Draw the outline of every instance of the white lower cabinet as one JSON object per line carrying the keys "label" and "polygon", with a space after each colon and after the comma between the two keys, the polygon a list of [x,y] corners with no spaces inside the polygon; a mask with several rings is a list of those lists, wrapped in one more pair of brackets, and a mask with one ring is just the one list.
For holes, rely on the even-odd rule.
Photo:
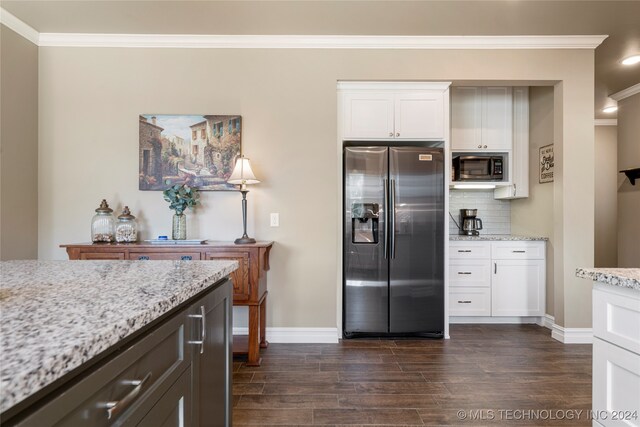
{"label": "white lower cabinet", "polygon": [[596,284],[593,293],[593,329],[594,333],[593,352],[593,410],[601,425],[607,427],[613,426],[640,427],[640,292],[609,285]]}
{"label": "white lower cabinet", "polygon": [[450,245],[449,290],[449,316],[523,317],[544,316],[545,310],[546,266],[544,241],[480,241],[476,242],[460,241],[453,241]]}

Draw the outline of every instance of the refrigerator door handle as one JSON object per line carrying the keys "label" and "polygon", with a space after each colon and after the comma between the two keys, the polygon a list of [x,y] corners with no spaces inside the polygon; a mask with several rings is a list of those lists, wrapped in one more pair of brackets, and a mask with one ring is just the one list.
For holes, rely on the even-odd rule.
{"label": "refrigerator door handle", "polygon": [[387,179],[383,179],[384,199],[384,239],[383,250],[385,259],[388,259],[389,235],[389,213],[388,215],[389,207],[389,184]]}
{"label": "refrigerator door handle", "polygon": [[390,187],[389,191],[390,195],[390,202],[389,202],[391,213],[391,224],[389,225],[390,231],[390,258],[395,259],[395,242],[396,214],[395,191],[395,180],[391,178],[390,183]]}

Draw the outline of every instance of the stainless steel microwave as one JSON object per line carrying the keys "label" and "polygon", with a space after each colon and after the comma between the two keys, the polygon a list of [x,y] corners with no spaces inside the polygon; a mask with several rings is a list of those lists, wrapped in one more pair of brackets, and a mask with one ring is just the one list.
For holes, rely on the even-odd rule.
{"label": "stainless steel microwave", "polygon": [[504,173],[504,160],[503,156],[462,155],[453,158],[454,181],[503,181]]}

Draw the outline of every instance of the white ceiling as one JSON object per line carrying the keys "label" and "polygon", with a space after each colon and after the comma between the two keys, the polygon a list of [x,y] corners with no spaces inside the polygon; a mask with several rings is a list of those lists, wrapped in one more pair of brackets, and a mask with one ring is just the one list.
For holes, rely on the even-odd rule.
{"label": "white ceiling", "polygon": [[616,117],[601,112],[608,96],[634,85],[640,83],[640,64],[624,68],[618,61],[632,54],[640,54],[640,1],[545,1],[541,0],[465,1],[196,1],[105,1],[101,0],[57,1],[1,0],[1,7],[40,32],[55,33],[162,34],[339,35],[593,35],[606,34],[610,36],[595,50],[595,118],[607,118]]}

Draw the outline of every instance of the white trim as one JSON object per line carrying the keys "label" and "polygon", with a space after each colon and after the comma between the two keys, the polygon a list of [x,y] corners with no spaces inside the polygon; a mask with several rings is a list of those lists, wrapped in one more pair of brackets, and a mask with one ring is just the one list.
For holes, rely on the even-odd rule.
{"label": "white trim", "polygon": [[619,101],[634,95],[640,93],[640,83],[634,85],[611,95],[610,94],[610,98],[614,99],[615,101]]}
{"label": "white trim", "polygon": [[[266,327],[266,340],[272,343],[338,343],[340,336],[337,328],[306,328],[284,327]],[[248,327],[233,327],[233,335],[248,335]]]}
{"label": "white trim", "polygon": [[370,90],[380,91],[387,90],[395,92],[405,90],[436,90],[445,91],[450,88],[451,82],[447,81],[423,81],[404,81],[400,82],[396,81],[391,82],[387,81],[337,81],[337,87],[338,91],[348,91],[361,90],[372,91]]}
{"label": "white trim", "polygon": [[230,48],[313,49],[518,49],[594,49],[606,39],[608,35],[524,36],[371,36],[341,35],[214,35],[120,34],[58,33],[40,33],[39,46],[80,47],[118,47],[141,48]]}
{"label": "white trim", "polygon": [[0,8],[0,23],[4,25],[23,37],[33,43],[37,45],[39,44],[39,33],[33,28],[3,8]]}
{"label": "white trim", "polygon": [[548,314],[545,314],[545,316],[541,318],[542,322],[537,324],[551,330],[553,329],[553,325],[555,324],[555,317]]}
{"label": "white trim", "polygon": [[597,126],[617,126],[617,119],[595,119],[594,123],[596,127]]}
{"label": "white trim", "polygon": [[554,323],[552,328],[552,332],[551,337],[563,343],[568,344],[593,344],[593,328],[565,328],[558,325]]}
{"label": "white trim", "polygon": [[502,316],[498,317],[484,316],[449,316],[449,324],[540,324],[542,323],[541,317],[533,316]]}

